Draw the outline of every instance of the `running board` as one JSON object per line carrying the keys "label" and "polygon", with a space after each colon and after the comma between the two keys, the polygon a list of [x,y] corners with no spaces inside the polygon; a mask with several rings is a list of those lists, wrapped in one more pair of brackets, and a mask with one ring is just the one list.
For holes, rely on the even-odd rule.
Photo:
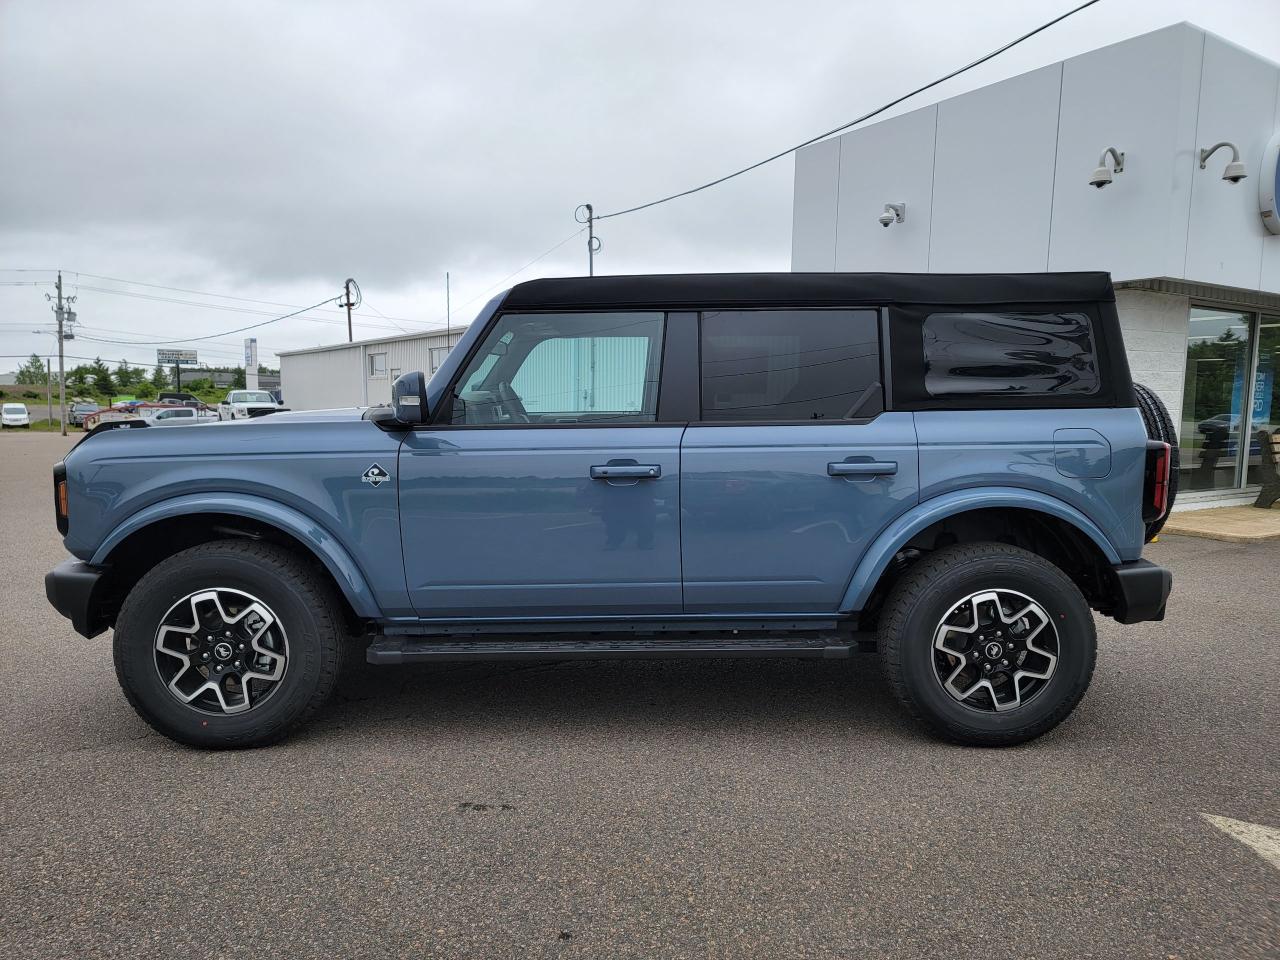
{"label": "running board", "polygon": [[367,649],[367,661],[372,664],[397,664],[432,661],[549,660],[635,658],[657,659],[697,658],[788,657],[830,659],[847,659],[854,650],[865,650],[870,638],[844,636],[834,637],[709,638],[694,636],[681,639],[662,638],[624,639],[536,639],[443,640],[390,637],[377,640]]}

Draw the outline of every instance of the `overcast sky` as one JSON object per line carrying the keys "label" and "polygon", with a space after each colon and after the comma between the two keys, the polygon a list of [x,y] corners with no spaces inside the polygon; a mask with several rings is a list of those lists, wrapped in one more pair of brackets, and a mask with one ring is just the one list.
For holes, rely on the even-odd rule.
{"label": "overcast sky", "polygon": [[[573,208],[588,200],[604,213],[693,186],[828,129],[972,59],[1075,5],[1078,0],[956,0],[614,3],[545,0],[446,3],[84,2],[0,0],[0,354],[48,353],[54,338],[27,332],[53,318],[42,295],[52,287],[8,284],[51,280],[50,268],[61,267],[82,327],[70,354],[154,363],[154,347],[90,342],[88,338],[150,340],[216,333],[269,318],[224,308],[287,312],[278,307],[148,287],[142,283],[304,306],[338,294],[344,277],[355,276],[366,295],[356,339],[400,332],[378,312],[412,331],[444,322],[444,271],[452,272],[455,317],[465,322],[491,293],[522,278],[586,273],[585,236],[573,239],[515,278],[508,275],[574,232]],[[787,270],[790,257],[792,162],[789,158],[698,196],[601,223],[600,273]],[[1106,0],[898,112],[1184,19],[1280,61],[1280,2],[1272,0]],[[317,311],[255,331],[265,359],[278,350],[346,340],[340,312]],[[235,362],[242,333],[199,344],[202,361]],[[0,371],[19,362],[0,357]]]}

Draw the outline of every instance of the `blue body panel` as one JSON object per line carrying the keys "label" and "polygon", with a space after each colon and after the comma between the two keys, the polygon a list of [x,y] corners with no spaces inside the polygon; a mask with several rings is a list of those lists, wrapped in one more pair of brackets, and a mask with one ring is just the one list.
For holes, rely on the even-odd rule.
{"label": "blue body panel", "polygon": [[[1075,525],[1112,564],[1139,559],[1144,537],[1141,509],[1146,433],[1136,408],[1067,410],[885,412],[868,423],[479,427],[384,431],[352,410],[273,415],[264,419],[159,430],[121,430],[90,438],[67,456],[71,523],[65,545],[80,559],[99,565],[132,533],[158,520],[193,513],[227,513],[273,524],[306,544],[332,573],[359,616],[388,621],[439,619],[816,615],[860,610],[896,552],[929,524],[966,511],[1002,507],[1041,511]],[[593,478],[593,468],[653,467],[653,477]],[[376,486],[360,478],[376,462],[391,476]]]}
{"label": "blue body panel", "polygon": [[[679,543],[680,441],[683,426],[636,426],[491,428],[422,430],[408,434],[400,456],[398,481],[403,533],[405,577],[413,605],[421,617],[459,617],[678,614],[682,611]],[[592,479],[592,468],[618,462],[657,467],[660,475],[644,479]]]}
{"label": "blue body panel", "polygon": [[361,474],[375,461],[393,474],[400,440],[349,410],[296,414],[282,413],[259,419],[162,429],[119,430],[87,439],[67,456],[71,523],[65,546],[78,558],[95,563],[106,561],[111,549],[147,518],[158,519],[184,511],[225,512],[276,523],[312,547],[334,573],[354,607],[375,617],[410,614],[399,548],[400,535],[394,481],[375,486],[361,481]]}
{"label": "blue body panel", "polygon": [[[834,612],[854,567],[871,540],[891,521],[916,503],[918,486],[915,434],[911,413],[887,413],[868,423],[690,426],[682,442],[682,525],[685,610],[690,613]],[[830,476],[830,463],[892,464],[894,472],[849,476]]]}
{"label": "blue body panel", "polygon": [[[985,487],[1016,487],[1072,506],[1098,527],[1121,561],[1139,559],[1145,538],[1141,510],[1147,434],[1137,408],[997,411],[932,411],[915,413],[920,459],[920,498],[922,503],[954,491]],[[1109,471],[1102,477],[1066,476],[1059,466],[1098,458],[1103,455],[1095,446],[1082,444],[1078,429],[1098,434],[1108,445]],[[1068,442],[1055,444],[1055,434],[1069,429]],[[1092,453],[1071,454],[1073,445]],[[1069,472],[1097,472],[1089,467]]]}

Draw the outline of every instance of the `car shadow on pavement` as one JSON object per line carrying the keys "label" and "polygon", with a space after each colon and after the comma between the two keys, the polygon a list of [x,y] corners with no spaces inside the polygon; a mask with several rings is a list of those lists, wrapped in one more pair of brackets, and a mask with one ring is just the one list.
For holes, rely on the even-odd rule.
{"label": "car shadow on pavement", "polygon": [[819,737],[824,731],[846,736],[853,727],[865,732],[906,730],[927,737],[890,696],[873,655],[860,654],[849,660],[754,659],[748,660],[613,660],[542,663],[502,662],[403,666],[391,669],[359,664],[342,679],[333,702],[315,727],[314,736],[330,736],[334,727],[351,732],[391,724],[427,735],[458,726],[519,727],[522,731],[584,729],[622,723],[635,733],[702,727],[720,729],[741,725],[803,726]]}

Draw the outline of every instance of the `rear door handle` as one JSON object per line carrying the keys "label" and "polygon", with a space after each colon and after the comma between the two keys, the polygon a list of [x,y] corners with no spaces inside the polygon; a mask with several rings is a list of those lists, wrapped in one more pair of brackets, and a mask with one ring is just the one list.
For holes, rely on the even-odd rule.
{"label": "rear door handle", "polygon": [[897,462],[885,461],[864,461],[852,462],[843,461],[829,463],[827,469],[828,475],[835,477],[885,476],[890,475],[896,475],[898,467]]}
{"label": "rear door handle", "polygon": [[655,479],[661,477],[661,465],[654,465],[628,464],[624,465],[598,465],[590,467],[590,478],[600,480],[625,479]]}

